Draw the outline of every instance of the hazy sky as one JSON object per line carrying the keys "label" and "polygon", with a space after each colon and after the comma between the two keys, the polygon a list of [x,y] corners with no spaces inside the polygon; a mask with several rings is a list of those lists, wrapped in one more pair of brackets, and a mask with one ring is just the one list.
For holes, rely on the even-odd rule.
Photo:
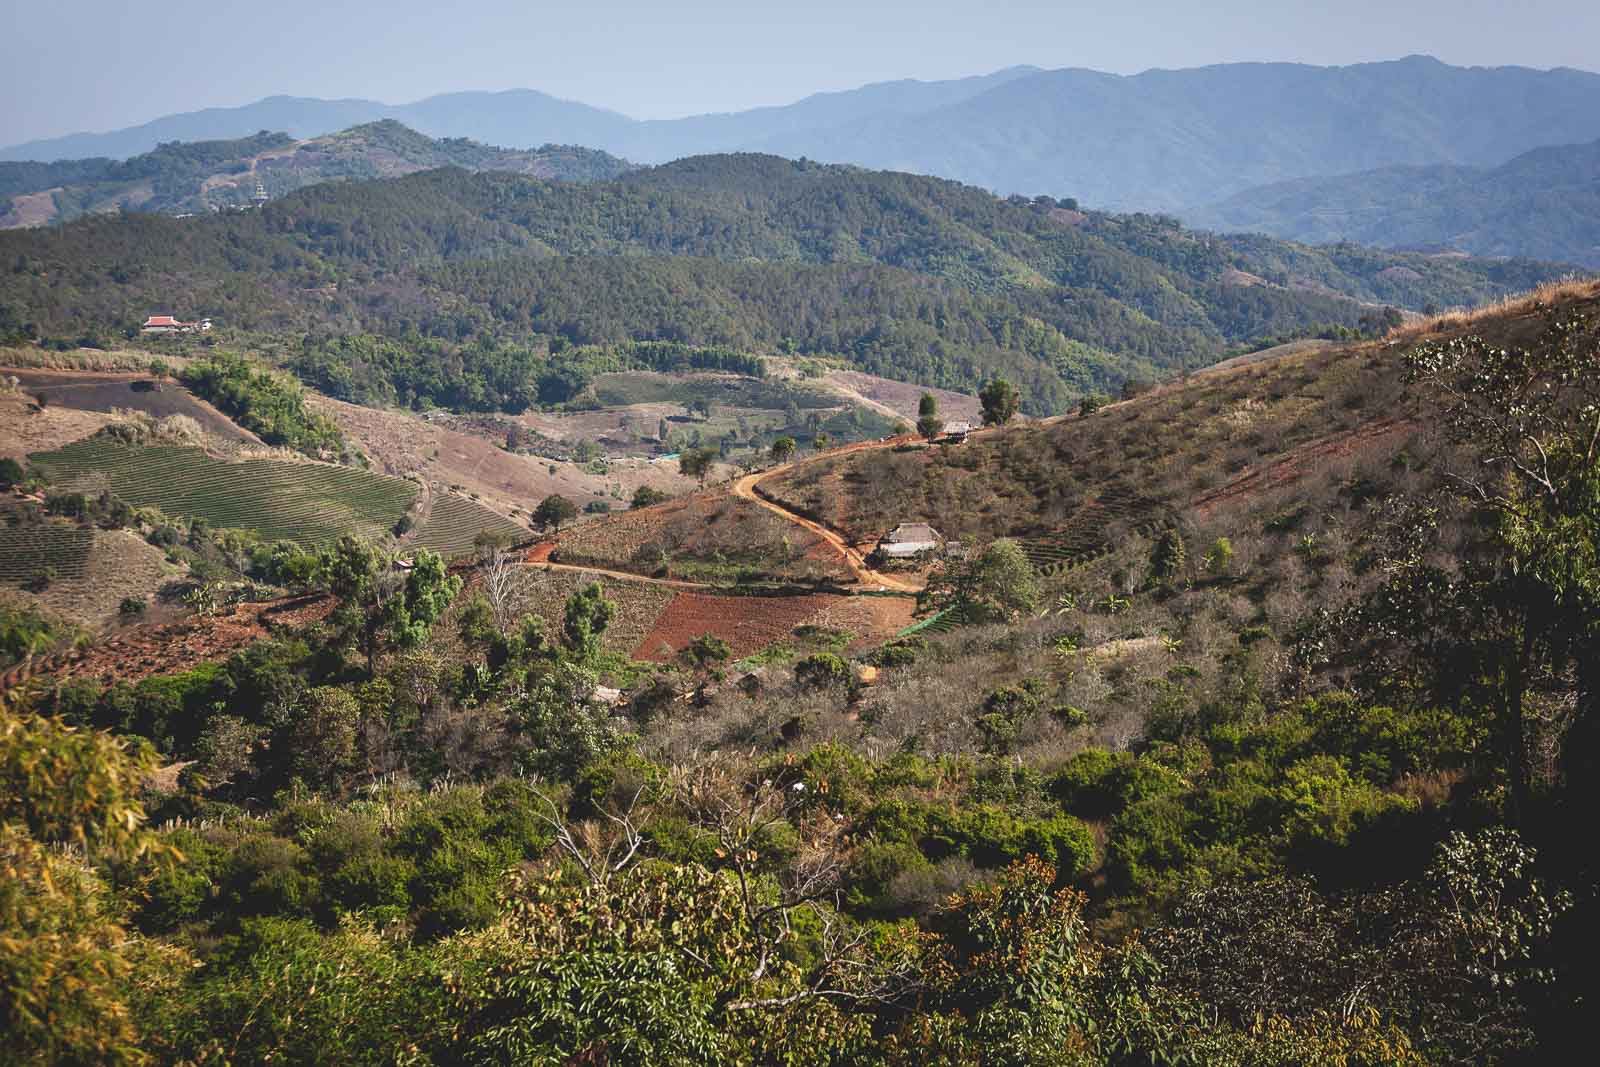
{"label": "hazy sky", "polygon": [[797,0],[588,0],[584,2],[351,0],[144,0],[0,0],[10,31],[0,69],[0,144],[136,124],[171,112],[243,104],[271,94],[362,97],[400,103],[451,90],[528,87],[641,117],[663,117],[789,102],[812,92],[902,77],[948,78],[1024,63],[1050,68],[1077,66],[1124,73],[1243,60],[1279,60],[1339,64],[1425,53],[1462,65],[1600,66],[1600,4],[1592,0],[1327,0],[1126,0],[1085,4],[1031,0]]}

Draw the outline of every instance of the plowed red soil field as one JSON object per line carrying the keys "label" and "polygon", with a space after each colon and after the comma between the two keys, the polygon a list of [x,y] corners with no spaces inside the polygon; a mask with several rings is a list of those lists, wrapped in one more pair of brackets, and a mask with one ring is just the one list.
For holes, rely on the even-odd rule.
{"label": "plowed red soil field", "polygon": [[231,613],[210,617],[196,617],[169,624],[134,627],[88,649],[65,653],[34,664],[31,669],[18,667],[0,677],[0,689],[10,688],[31,678],[57,683],[80,677],[102,682],[117,681],[134,682],[152,675],[174,673],[192,668],[201,663],[222,659],[269,634],[274,626],[300,627],[325,618],[336,604],[330,596],[306,596],[237,606]]}
{"label": "plowed red soil field", "polygon": [[735,660],[749,655],[790,636],[794,628],[818,613],[849,598],[822,594],[793,597],[760,597],[722,596],[680,591],[635,649],[631,658],[642,661],[668,662],[695,639],[705,634],[712,634],[729,643]]}

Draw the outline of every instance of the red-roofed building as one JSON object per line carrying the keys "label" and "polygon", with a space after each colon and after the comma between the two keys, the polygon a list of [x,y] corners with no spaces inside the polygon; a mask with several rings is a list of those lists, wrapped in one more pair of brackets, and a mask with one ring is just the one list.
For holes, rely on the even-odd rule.
{"label": "red-roofed building", "polygon": [[196,322],[182,322],[169,315],[152,315],[147,318],[142,327],[142,332],[153,333],[192,332],[203,332],[211,329],[212,325],[210,319],[203,319]]}

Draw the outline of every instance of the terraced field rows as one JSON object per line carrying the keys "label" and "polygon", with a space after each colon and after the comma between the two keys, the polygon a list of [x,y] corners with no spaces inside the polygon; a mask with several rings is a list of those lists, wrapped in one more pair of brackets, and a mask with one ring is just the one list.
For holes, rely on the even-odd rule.
{"label": "terraced field rows", "polygon": [[449,493],[438,496],[434,501],[429,517],[410,542],[413,547],[430,549],[448,559],[472,553],[477,535],[486,531],[507,536],[516,541],[526,540],[531,536],[528,529],[459,494]]}
{"label": "terraced field rows", "polygon": [[94,530],[62,525],[46,525],[33,527],[0,527],[0,584],[21,584],[45,572],[46,568],[52,568],[56,578],[69,579],[82,577],[86,572],[90,551],[95,537]]}
{"label": "terraced field rows", "polygon": [[92,438],[54,452],[31,455],[29,460],[59,486],[89,490],[106,488],[135,506],[155,506],[170,515],[204,519],[216,526],[252,530],[268,540],[292,540],[311,547],[331,541],[348,532],[380,538],[404,515],[417,491],[413,484],[350,467],[272,459],[251,459],[232,464],[212,457],[199,448],[175,446],[138,447]]}
{"label": "terraced field rows", "polygon": [[1171,520],[1156,512],[1151,503],[1132,496],[1111,492],[1079,508],[1062,527],[1047,534],[1021,539],[1019,544],[1028,560],[1041,575],[1052,576],[1099,558],[1112,549],[1107,533],[1118,524],[1144,537],[1166,526]]}

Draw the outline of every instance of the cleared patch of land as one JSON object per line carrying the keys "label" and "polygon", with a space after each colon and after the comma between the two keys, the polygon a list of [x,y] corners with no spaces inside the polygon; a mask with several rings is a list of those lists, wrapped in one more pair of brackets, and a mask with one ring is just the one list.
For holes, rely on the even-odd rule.
{"label": "cleared patch of land", "polygon": [[688,645],[704,634],[714,635],[729,643],[734,659],[746,657],[790,636],[795,628],[846,597],[822,594],[794,597],[761,597],[721,596],[685,591],[677,594],[633,650],[633,659],[669,663]]}
{"label": "cleared patch of land", "polygon": [[561,535],[554,559],[661,576],[705,580],[728,580],[766,576],[807,580],[845,580],[851,576],[840,557],[823,538],[751,501],[714,490],[685,496],[653,507],[614,514]]}
{"label": "cleared patch of land", "polygon": [[913,424],[917,418],[921,395],[932,394],[938,402],[940,415],[947,421],[967,421],[976,425],[981,419],[981,405],[977,397],[942,389],[919,386],[849,370],[831,370],[821,380],[823,384],[838,391],[846,397],[858,397],[878,409]]}
{"label": "cleared patch of land", "polygon": [[57,406],[91,412],[137,411],[158,419],[174,415],[183,415],[196,419],[204,430],[220,440],[260,444],[259,438],[238,426],[215,408],[172,381],[158,381],[141,374],[21,369],[5,369],[0,374],[17,377],[21,390],[45,402],[46,407]]}
{"label": "cleared patch of land", "polygon": [[349,467],[280,459],[254,458],[236,462],[220,460],[193,446],[131,446],[96,437],[53,452],[33,454],[29,460],[58,486],[86,491],[107,489],[133,506],[156,506],[169,515],[202,518],[215,526],[252,530],[264,538],[290,540],[309,546],[327,543],[349,532],[382,539],[407,511],[418,489],[414,484]]}
{"label": "cleared patch of land", "polygon": [[308,396],[311,407],[331,417],[371,457],[377,470],[396,476],[414,476],[433,485],[476,496],[480,503],[503,514],[515,516],[531,512],[546,495],[561,494],[582,508],[587,502],[601,500],[617,505],[643,484],[667,493],[685,492],[693,483],[679,474],[675,463],[654,463],[642,458],[613,459],[603,465],[604,474],[578,464],[507,453],[502,443],[477,434],[460,432],[406,412],[383,411],[318,396]]}
{"label": "cleared patch of land", "polygon": [[116,418],[106,414],[57,406],[47,406],[42,409],[30,398],[21,392],[0,393],[0,455],[20,460],[32,452],[51,451],[92,435]]}

